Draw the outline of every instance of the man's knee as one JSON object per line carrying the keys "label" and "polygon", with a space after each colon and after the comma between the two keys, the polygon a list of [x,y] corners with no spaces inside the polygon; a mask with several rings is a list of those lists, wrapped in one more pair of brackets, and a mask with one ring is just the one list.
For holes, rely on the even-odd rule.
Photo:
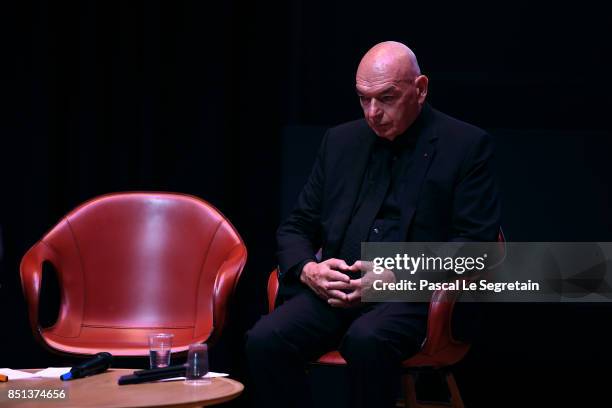
{"label": "man's knee", "polygon": [[387,354],[385,341],[381,334],[376,328],[370,327],[366,324],[356,321],[349,329],[346,333],[341,343],[339,351],[348,363],[366,360],[372,360],[380,358],[385,354]]}
{"label": "man's knee", "polygon": [[276,336],[271,326],[265,320],[267,316],[263,316],[246,334],[246,348],[247,356],[252,357],[258,356],[262,354],[266,354],[275,348],[274,344],[276,341]]}
{"label": "man's knee", "polygon": [[265,315],[246,333],[246,352],[247,356],[250,360],[263,359],[279,356],[287,356],[293,353],[293,349],[289,343],[284,340],[279,327],[280,323],[275,320],[273,315]]}
{"label": "man's knee", "polygon": [[418,352],[420,346],[419,339],[414,336],[406,335],[396,336],[384,327],[375,323],[370,320],[357,320],[348,330],[343,339],[339,351],[348,363],[371,362],[378,364],[389,364],[393,365],[398,364],[403,360]]}

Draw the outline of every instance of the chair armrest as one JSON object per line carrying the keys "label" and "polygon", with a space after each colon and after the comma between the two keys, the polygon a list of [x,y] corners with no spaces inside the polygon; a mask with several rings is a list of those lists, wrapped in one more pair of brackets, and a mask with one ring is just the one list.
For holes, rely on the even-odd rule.
{"label": "chair armrest", "polygon": [[[461,292],[460,290],[438,290],[433,293],[430,303],[426,338],[423,344],[422,351],[426,354],[432,354],[446,347],[451,344],[463,344],[452,337],[452,319],[454,306]],[[503,262],[506,251],[505,245],[506,241],[502,229],[500,228],[497,239],[498,244],[496,257],[497,261],[493,268],[497,267]],[[478,274],[471,277],[461,279],[469,281],[477,279],[483,275]]]}
{"label": "chair armrest", "polygon": [[426,338],[423,345],[422,352],[426,354],[433,354],[440,350],[445,348],[450,344],[460,344],[452,336],[452,322],[453,310],[460,291],[442,290],[438,290],[433,293],[430,303],[428,317]]}
{"label": "chair armrest", "polygon": [[268,307],[268,311],[271,312],[274,310],[276,297],[277,297],[279,285],[278,274],[278,268],[275,268],[270,274],[268,280],[267,287]]}
{"label": "chair armrest", "polygon": [[246,263],[247,255],[246,248],[241,244],[233,247],[217,273],[213,293],[213,318],[211,335],[207,341],[213,345],[219,339],[228,320],[230,301],[234,294],[241,274]]}
{"label": "chair armrest", "polygon": [[20,274],[23,292],[27,305],[30,324],[32,331],[36,337],[40,339],[40,332],[41,328],[39,322],[39,303],[42,280],[42,269],[44,261],[48,261],[54,264],[54,253],[44,242],[40,241],[29,249],[23,257],[20,266]]}

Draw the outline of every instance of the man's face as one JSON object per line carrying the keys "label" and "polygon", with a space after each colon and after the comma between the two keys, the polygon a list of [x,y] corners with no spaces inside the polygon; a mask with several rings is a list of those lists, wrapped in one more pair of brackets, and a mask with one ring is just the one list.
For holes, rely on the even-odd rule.
{"label": "man's face", "polygon": [[367,123],[378,136],[392,140],[406,130],[414,121],[420,112],[419,95],[414,79],[397,79],[390,75],[358,75],[356,79],[356,89]]}

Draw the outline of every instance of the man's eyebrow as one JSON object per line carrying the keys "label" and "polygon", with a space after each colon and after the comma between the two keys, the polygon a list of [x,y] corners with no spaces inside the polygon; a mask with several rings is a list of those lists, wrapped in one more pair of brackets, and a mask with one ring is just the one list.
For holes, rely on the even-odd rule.
{"label": "man's eyebrow", "polygon": [[386,94],[396,92],[396,87],[392,85],[390,86],[385,88],[381,91],[378,93],[382,94]]}

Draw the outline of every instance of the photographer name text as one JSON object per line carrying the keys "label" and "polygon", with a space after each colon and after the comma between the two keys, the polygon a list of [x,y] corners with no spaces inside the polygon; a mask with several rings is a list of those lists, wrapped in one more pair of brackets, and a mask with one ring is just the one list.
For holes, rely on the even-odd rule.
{"label": "photographer name text", "polygon": [[377,291],[428,291],[445,290],[493,292],[498,293],[505,291],[540,291],[540,284],[531,280],[524,281],[504,282],[490,282],[484,279],[476,281],[469,281],[461,279],[445,282],[435,282],[424,279],[413,281],[403,279],[397,282],[386,282],[380,279],[373,282],[372,288]]}

